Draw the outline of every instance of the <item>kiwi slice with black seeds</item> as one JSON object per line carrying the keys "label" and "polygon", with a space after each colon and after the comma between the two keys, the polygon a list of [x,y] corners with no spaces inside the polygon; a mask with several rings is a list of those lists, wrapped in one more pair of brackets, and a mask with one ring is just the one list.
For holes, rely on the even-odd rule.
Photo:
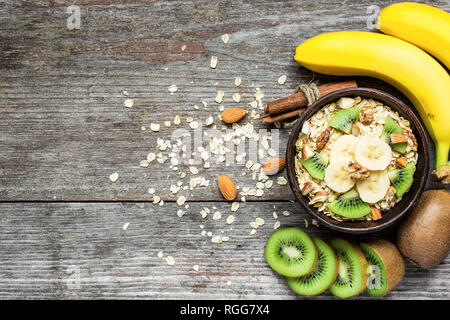
{"label": "kiwi slice with black seeds", "polygon": [[283,229],[280,229],[272,233],[266,243],[265,250],[265,257],[267,262],[274,271],[284,276],[291,277],[298,277],[309,273],[313,270],[318,258],[318,252],[314,243],[307,233],[297,228],[287,228]]}
{"label": "kiwi slice with black seeds", "polygon": [[311,158],[307,159],[300,159],[300,161],[304,167],[312,177],[316,179],[323,180],[325,175],[325,170],[328,164],[328,159],[320,154],[316,152]]}
{"label": "kiwi slice with black seeds", "polygon": [[329,241],[329,243],[334,250],[338,258],[338,274],[336,279],[329,289],[330,292],[336,296],[341,298],[345,298],[357,295],[366,289],[368,276],[367,272],[368,264],[366,259],[363,253],[357,244],[341,239],[334,239]]}
{"label": "kiwi slice with black seeds", "polygon": [[380,239],[373,241],[359,244],[364,254],[369,265],[368,271],[369,275],[366,291],[370,296],[379,297],[384,296],[388,293],[400,282],[404,275],[405,271],[405,264],[402,256],[396,246],[387,240]]}
{"label": "kiwi slice with black seeds", "polygon": [[371,212],[371,209],[369,205],[361,200],[357,191],[353,189],[340,196],[332,202],[328,204],[328,208],[334,213],[343,217],[351,219],[356,219],[361,218],[365,216]]}
{"label": "kiwi slice with black seeds", "polygon": [[346,109],[342,109],[336,112],[330,119],[328,123],[331,127],[341,131],[347,134],[350,134],[352,129],[353,124],[359,119],[360,111],[359,107],[353,107]]}
{"label": "kiwi slice with black seeds", "polygon": [[312,272],[306,275],[299,277],[286,277],[286,281],[290,288],[297,294],[311,296],[320,294],[329,288],[336,279],[338,270],[338,261],[333,249],[324,241],[319,238],[315,237],[312,239],[318,250],[318,260]]}
{"label": "kiwi slice with black seeds", "polygon": [[391,182],[396,191],[396,197],[400,198],[408,191],[412,184],[415,167],[413,163],[408,163],[405,168],[399,169],[392,169],[388,171],[388,175]]}
{"label": "kiwi slice with black seeds", "polygon": [[391,146],[393,150],[400,153],[406,153],[407,143],[405,142],[393,144],[392,143],[391,138],[391,134],[403,134],[403,130],[402,129],[391,117],[386,117],[383,129],[381,136],[381,139]]}

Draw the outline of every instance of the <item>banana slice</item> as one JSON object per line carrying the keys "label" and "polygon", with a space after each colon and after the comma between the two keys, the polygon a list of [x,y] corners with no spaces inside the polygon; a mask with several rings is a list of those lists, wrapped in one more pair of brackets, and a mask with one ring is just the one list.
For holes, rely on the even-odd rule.
{"label": "banana slice", "polygon": [[359,139],[359,140],[355,147],[354,154],[356,162],[370,170],[382,170],[386,169],[390,162],[392,157],[392,153],[391,149],[389,145],[379,138],[366,136]]}
{"label": "banana slice", "polygon": [[381,171],[371,171],[369,178],[363,181],[358,181],[357,185],[357,190],[359,193],[362,200],[367,203],[376,203],[384,198],[390,185],[390,182],[387,170],[383,170]]}
{"label": "banana slice", "polygon": [[325,171],[325,175],[324,180],[327,186],[336,192],[341,193],[347,192],[349,190],[354,186],[356,180],[350,179],[350,173],[348,165],[352,160],[351,158],[347,157],[341,157],[336,159],[331,163],[328,166]]}
{"label": "banana slice", "polygon": [[330,155],[331,162],[333,159],[337,159],[341,157],[348,157],[352,159],[354,158],[354,152],[356,145],[359,140],[359,139],[352,135],[344,135],[340,137],[333,143],[333,144]]}

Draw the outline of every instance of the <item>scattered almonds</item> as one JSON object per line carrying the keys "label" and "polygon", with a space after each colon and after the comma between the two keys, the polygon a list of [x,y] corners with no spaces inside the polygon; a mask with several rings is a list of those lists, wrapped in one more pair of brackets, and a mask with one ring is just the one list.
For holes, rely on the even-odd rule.
{"label": "scattered almonds", "polygon": [[218,181],[218,186],[220,191],[224,197],[226,199],[230,201],[234,200],[235,199],[237,194],[237,190],[235,185],[232,179],[228,176],[224,174],[223,174],[219,176]]}
{"label": "scattered almonds", "polygon": [[224,122],[230,124],[237,122],[243,118],[244,118],[247,113],[247,111],[243,109],[239,108],[230,108],[228,109],[227,109],[221,113],[221,117]]}
{"label": "scattered almonds", "polygon": [[278,173],[284,169],[286,163],[285,158],[270,158],[262,167],[262,169],[265,175],[269,176],[270,175],[274,175]]}

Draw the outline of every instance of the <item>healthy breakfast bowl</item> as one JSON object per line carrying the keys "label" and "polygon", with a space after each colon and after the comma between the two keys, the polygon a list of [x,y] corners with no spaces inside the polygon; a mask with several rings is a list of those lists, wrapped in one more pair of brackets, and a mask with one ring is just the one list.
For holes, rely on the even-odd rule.
{"label": "healthy breakfast bowl", "polygon": [[391,95],[376,89],[366,88],[355,88],[341,90],[325,96],[314,103],[302,114],[291,131],[286,151],[287,172],[290,185],[298,202],[320,223],[336,231],[355,234],[372,233],[394,225],[412,208],[424,189],[429,171],[428,144],[424,128],[413,112],[402,102]]}

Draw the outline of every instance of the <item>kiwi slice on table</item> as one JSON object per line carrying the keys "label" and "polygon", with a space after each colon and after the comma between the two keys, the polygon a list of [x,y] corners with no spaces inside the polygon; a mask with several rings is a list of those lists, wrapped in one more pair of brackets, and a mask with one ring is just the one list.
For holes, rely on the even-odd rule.
{"label": "kiwi slice on table", "polygon": [[265,248],[265,257],[267,262],[273,270],[282,275],[289,277],[298,277],[310,273],[313,269],[318,258],[318,252],[314,243],[307,233],[297,228],[287,228],[274,231],[267,241]]}
{"label": "kiwi slice on table", "polygon": [[360,199],[359,194],[356,190],[353,189],[340,196],[332,202],[328,204],[328,208],[334,213],[341,216],[346,218],[353,219],[361,218],[365,216],[371,212],[371,207]]}
{"label": "kiwi slice on table", "polygon": [[325,170],[328,164],[328,159],[320,154],[316,152],[311,158],[307,159],[300,159],[300,160],[302,164],[311,176],[316,179],[323,180],[325,175]]}
{"label": "kiwi slice on table", "polygon": [[319,238],[315,237],[312,239],[316,246],[318,251],[318,260],[312,272],[306,275],[299,277],[286,277],[286,281],[290,288],[296,293],[302,295],[317,295],[327,290],[336,279],[338,270],[338,261],[333,249],[324,241]]}
{"label": "kiwi slice on table", "polygon": [[383,131],[381,135],[381,139],[391,146],[393,150],[400,153],[404,153],[406,152],[407,144],[406,142],[393,144],[391,142],[391,134],[403,134],[403,130],[402,129],[391,117],[387,117],[385,120],[385,125],[384,123]]}
{"label": "kiwi slice on table", "polygon": [[399,251],[395,245],[388,241],[381,239],[373,241],[359,244],[364,254],[369,265],[369,278],[368,278],[366,291],[370,296],[379,297],[386,295],[389,292],[400,282],[404,275],[405,271],[405,263]]}
{"label": "kiwi slice on table", "polygon": [[346,109],[342,109],[338,111],[330,118],[329,123],[331,127],[344,132],[347,134],[350,134],[352,129],[353,124],[359,119],[360,111],[361,110],[357,107],[354,107]]}
{"label": "kiwi slice on table", "polygon": [[345,298],[357,295],[366,289],[366,287],[368,276],[367,272],[368,264],[366,259],[363,253],[357,244],[341,239],[334,239],[329,241],[330,245],[334,250],[338,258],[338,274],[336,279],[329,289],[330,292],[336,296],[341,298]]}
{"label": "kiwi slice on table", "polygon": [[388,171],[388,175],[391,182],[396,191],[396,197],[400,198],[408,191],[412,184],[415,167],[413,163],[408,163],[405,168],[399,169],[393,169]]}

